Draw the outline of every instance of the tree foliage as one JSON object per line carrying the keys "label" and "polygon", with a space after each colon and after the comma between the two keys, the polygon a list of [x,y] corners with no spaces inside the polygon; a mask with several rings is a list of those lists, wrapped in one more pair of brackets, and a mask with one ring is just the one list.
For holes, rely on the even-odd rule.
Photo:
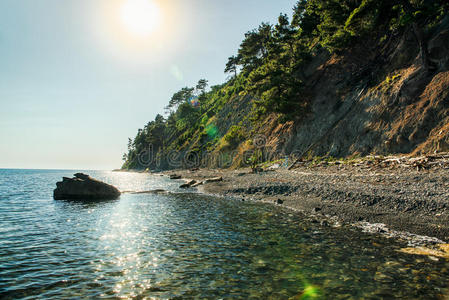
{"label": "tree foliage", "polygon": [[205,93],[206,89],[208,85],[208,80],[204,79],[200,79],[197,84],[195,88],[196,92],[200,95],[206,94]]}
{"label": "tree foliage", "polygon": [[173,95],[168,104],[167,109],[174,109],[178,107],[181,104],[188,101],[193,97],[195,89],[194,88],[184,87]]}
{"label": "tree foliage", "polygon": [[234,76],[234,78],[237,77],[237,73],[239,62],[241,58],[238,56],[232,56],[228,58],[228,61],[225,67],[224,73],[232,73]]}

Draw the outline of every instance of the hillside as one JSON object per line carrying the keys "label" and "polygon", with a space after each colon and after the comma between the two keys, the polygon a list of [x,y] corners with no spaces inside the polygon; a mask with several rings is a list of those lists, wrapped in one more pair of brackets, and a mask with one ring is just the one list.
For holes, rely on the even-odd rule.
{"label": "hillside", "polygon": [[377,1],[373,0],[353,1],[310,0],[297,2],[291,22],[285,15],[280,15],[278,25],[263,24],[246,34],[236,55],[230,58],[225,70],[231,77],[224,85],[207,87],[207,80],[200,80],[195,88],[183,88],[170,99],[167,109],[167,119],[159,115],[138,132],[135,138],[129,140],[128,151],[124,156],[124,169],[165,169],[187,167],[240,167],[288,157],[292,159],[304,156],[346,157],[354,155],[383,154],[415,154],[449,150],[449,3],[441,0],[419,1]]}

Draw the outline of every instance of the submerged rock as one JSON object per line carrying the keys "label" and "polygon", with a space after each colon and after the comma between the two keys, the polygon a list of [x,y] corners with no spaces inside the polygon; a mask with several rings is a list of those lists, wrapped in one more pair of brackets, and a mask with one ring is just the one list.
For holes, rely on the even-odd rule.
{"label": "submerged rock", "polygon": [[425,247],[415,247],[403,248],[397,251],[404,253],[416,255],[420,255],[438,257],[449,259],[449,244],[440,244],[438,245],[439,249],[433,249]]}
{"label": "submerged rock", "polygon": [[54,191],[53,199],[57,200],[100,200],[117,199],[121,194],[119,190],[113,186],[95,179],[86,174],[80,173],[74,174],[74,178],[63,177],[63,181],[55,183],[57,187]]}

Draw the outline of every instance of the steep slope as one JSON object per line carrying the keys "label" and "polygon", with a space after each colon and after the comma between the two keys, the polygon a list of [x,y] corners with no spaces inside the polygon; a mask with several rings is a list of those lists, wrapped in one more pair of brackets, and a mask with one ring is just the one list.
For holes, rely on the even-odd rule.
{"label": "steep slope", "polygon": [[355,49],[341,56],[334,55],[314,69],[307,84],[313,90],[313,113],[305,120],[295,127],[294,134],[289,136],[288,152],[296,151],[301,154],[310,151],[316,155],[329,155],[337,157],[347,156],[355,153],[366,154],[415,153],[422,152],[445,151],[449,149],[449,60],[448,25],[438,29],[430,40],[429,47],[430,57],[436,68],[430,72],[419,66],[416,48],[416,43],[409,34],[399,39],[380,52],[389,54],[381,64],[374,61],[377,54],[369,54],[363,49]]}
{"label": "steep slope", "polygon": [[[203,167],[237,167],[271,161],[287,157],[318,156],[346,157],[351,155],[386,154],[417,154],[449,150],[449,17],[445,9],[444,14],[436,24],[426,25],[425,38],[416,27],[417,22],[394,31],[387,29],[372,30],[377,36],[373,38],[368,35],[352,41],[348,47],[333,51],[313,41],[303,58],[295,54],[297,61],[288,60],[296,71],[286,68],[272,57],[260,58],[266,62],[242,73],[220,86],[215,86],[207,93],[201,85],[195,98],[194,89],[185,88],[175,95],[169,103],[179,102],[166,121],[161,115],[144,127],[130,143],[123,168],[136,169],[159,169]],[[276,85],[280,86],[291,77],[298,77],[285,86],[290,98],[276,92]],[[277,24],[273,36],[279,35],[280,30]],[[246,34],[247,41],[256,32]],[[288,53],[287,41],[283,51]],[[258,30],[266,30],[264,23]],[[192,107],[191,102],[201,105]]]}

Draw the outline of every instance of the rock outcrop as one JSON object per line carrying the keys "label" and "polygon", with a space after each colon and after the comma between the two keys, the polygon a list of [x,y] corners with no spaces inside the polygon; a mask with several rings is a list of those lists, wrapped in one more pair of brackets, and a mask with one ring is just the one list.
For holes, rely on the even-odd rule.
{"label": "rock outcrop", "polygon": [[104,200],[117,199],[121,194],[119,190],[113,186],[95,179],[86,174],[80,173],[74,174],[74,178],[63,177],[63,181],[55,183],[57,187],[54,191],[53,196],[55,200]]}

